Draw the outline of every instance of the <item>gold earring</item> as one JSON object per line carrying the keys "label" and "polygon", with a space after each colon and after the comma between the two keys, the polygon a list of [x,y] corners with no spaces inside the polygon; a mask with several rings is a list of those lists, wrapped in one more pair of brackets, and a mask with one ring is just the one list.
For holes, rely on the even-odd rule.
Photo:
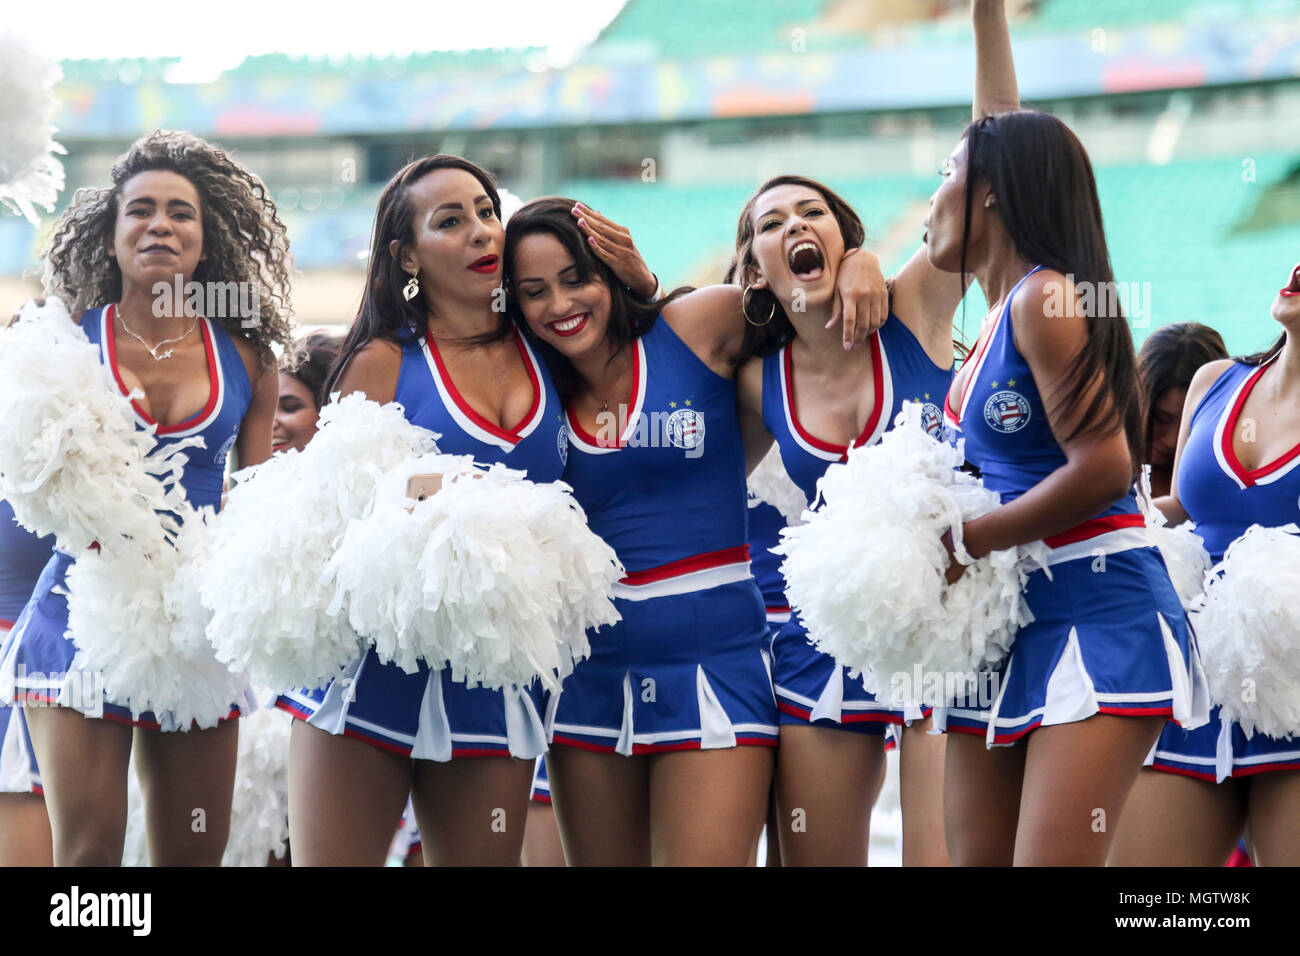
{"label": "gold earring", "polygon": [[770,310],[769,315],[765,321],[761,323],[755,322],[750,319],[748,310],[749,298],[752,292],[752,286],[745,286],[742,292],[742,312],[747,323],[755,327],[764,327],[774,319],[776,304],[774,300]]}
{"label": "gold earring", "polygon": [[409,302],[419,293],[418,272],[413,272],[410,279],[403,288],[402,293],[405,300]]}

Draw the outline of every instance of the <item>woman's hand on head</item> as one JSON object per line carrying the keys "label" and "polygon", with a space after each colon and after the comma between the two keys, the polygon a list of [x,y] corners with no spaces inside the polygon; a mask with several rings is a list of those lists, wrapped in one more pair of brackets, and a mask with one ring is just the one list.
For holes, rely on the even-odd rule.
{"label": "woman's hand on head", "polygon": [[838,273],[831,321],[826,326],[830,328],[838,322],[842,324],[844,349],[848,350],[856,344],[864,342],[885,323],[889,314],[889,286],[880,268],[879,259],[872,253],[859,249],[849,249],[841,261]]}
{"label": "woman's hand on head", "polygon": [[592,250],[599,258],[611,267],[620,281],[638,298],[645,302],[653,301],[659,289],[658,281],[636,248],[628,229],[612,221],[595,210],[578,203],[572,211]]}

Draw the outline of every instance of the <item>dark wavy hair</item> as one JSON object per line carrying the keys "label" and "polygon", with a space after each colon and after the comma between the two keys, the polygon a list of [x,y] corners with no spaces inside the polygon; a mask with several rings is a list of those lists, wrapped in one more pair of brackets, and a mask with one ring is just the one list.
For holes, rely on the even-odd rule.
{"label": "dark wavy hair", "polygon": [[122,297],[122,276],[119,266],[109,254],[117,217],[119,196],[125,183],[139,173],[157,169],[175,172],[193,184],[200,197],[205,258],[198,263],[191,281],[202,283],[246,283],[259,290],[259,322],[246,329],[240,316],[214,317],[231,335],[253,343],[267,365],[272,361],[271,344],[287,345],[292,337],[288,238],[274,203],[261,180],[236,161],[226,151],[187,132],[155,131],[137,140],[112,166],[109,188],[81,188],[59,221],[44,257],[43,282],[46,294],[61,296],[75,315],[86,309],[117,301]]}
{"label": "dark wavy hair", "polygon": [[[1132,337],[1116,293],[1093,170],[1086,151],[1074,133],[1056,117],[1039,111],[1021,110],[984,116],[966,128],[967,165],[960,278],[964,284],[974,191],[985,183],[997,199],[992,208],[1010,235],[1020,258],[1072,277],[1076,288],[1087,282],[1097,293],[1084,313],[1088,334],[1085,344],[1071,362],[1062,381],[1051,385],[1063,419],[1079,415],[1079,423],[1063,440],[1090,435],[1104,436],[1123,429],[1135,466],[1140,460],[1141,418],[1138,377]],[[1100,378],[1101,385],[1089,399],[1087,392],[1091,383]]]}
{"label": "dark wavy hair", "polygon": [[[400,343],[423,333],[430,310],[425,288],[408,302],[401,293],[409,278],[390,251],[390,242],[413,243],[415,207],[410,195],[411,187],[426,175],[441,169],[458,169],[470,173],[482,184],[497,217],[502,216],[500,199],[492,174],[465,158],[437,153],[409,163],[394,175],[382,192],[376,209],[365,286],[358,312],[326,381],[326,394],[334,390],[351,357],[376,338]],[[510,335],[512,321],[502,312],[496,329],[467,340],[465,344],[477,345],[500,340]]]}
{"label": "dark wavy hair", "polygon": [[519,242],[528,235],[545,234],[554,237],[574,261],[579,281],[585,284],[595,279],[605,284],[610,289],[611,305],[606,337],[616,346],[610,360],[648,330],[656,320],[663,306],[689,289],[679,288],[658,302],[648,303],[639,300],[623,285],[610,266],[594,254],[571,212],[575,204],[574,200],[560,197],[544,197],[527,203],[512,215],[506,229],[503,268],[507,292],[507,315],[538,346],[546,361],[559,395],[565,402],[577,389],[579,378],[570,361],[558,351],[532,334],[520,308],[515,280],[516,253]]}
{"label": "dark wavy hair", "polygon": [[321,409],[327,398],[324,387],[328,374],[341,349],[342,336],[323,332],[314,332],[295,341],[281,357],[279,363],[279,370],[293,376],[312,394],[317,410]]}
{"label": "dark wavy hair", "polygon": [[[785,185],[803,186],[818,192],[826,202],[840,229],[847,250],[859,248],[865,239],[865,226],[848,202],[824,184],[803,176],[788,174],[773,177],[762,184],[747,201],[739,216],[734,260],[727,273],[745,289],[749,289],[750,274],[758,270],[753,254],[755,236],[753,219],[756,204],[760,196],[771,189]],[[738,362],[742,364],[749,358],[773,353],[795,337],[795,330],[782,305],[770,289],[748,290],[742,300],[746,321]]]}
{"label": "dark wavy hair", "polygon": [[1156,404],[1169,389],[1187,387],[1198,369],[1209,362],[1229,357],[1220,333],[1210,327],[1194,322],[1167,325],[1153,331],[1144,342],[1137,357],[1141,394],[1142,427],[1141,436],[1141,461],[1150,462],[1152,447],[1152,425]]}

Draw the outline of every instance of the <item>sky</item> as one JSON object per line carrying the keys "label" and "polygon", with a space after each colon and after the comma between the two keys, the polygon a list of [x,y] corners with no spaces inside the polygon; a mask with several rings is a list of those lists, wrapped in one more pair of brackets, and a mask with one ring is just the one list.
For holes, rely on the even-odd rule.
{"label": "sky", "polygon": [[215,72],[236,66],[245,56],[276,52],[294,55],[404,54],[418,51],[548,46],[558,65],[593,39],[623,6],[623,0],[418,0],[411,4],[367,3],[345,0],[309,3],[274,0],[221,0],[216,4],[179,4],[163,6],[127,0],[112,4],[97,0],[48,0],[38,3],[6,3],[5,24],[58,58],[183,57],[176,79],[200,81]]}

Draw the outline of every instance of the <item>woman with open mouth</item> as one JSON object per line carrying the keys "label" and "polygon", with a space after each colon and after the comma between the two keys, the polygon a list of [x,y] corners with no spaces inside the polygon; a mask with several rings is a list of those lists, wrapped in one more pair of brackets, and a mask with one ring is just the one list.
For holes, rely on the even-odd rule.
{"label": "woman with open mouth", "polygon": [[[1199,369],[1187,390],[1169,495],[1155,501],[1172,524],[1191,519],[1216,564],[1230,544],[1254,524],[1272,528],[1300,522],[1300,267],[1296,266],[1275,298],[1270,313],[1284,331],[1266,351],[1241,358],[1213,361]],[[1245,832],[1257,865],[1300,866],[1300,740],[1255,733],[1248,738],[1236,721],[1222,719],[1217,705],[1205,726],[1189,730],[1167,723],[1129,798],[1110,862],[1120,865],[1221,866]],[[1200,634],[1203,645],[1212,635]]]}
{"label": "woman with open mouth", "polygon": [[[1189,728],[1206,721],[1204,678],[1184,612],[1160,553],[1150,545],[1134,489],[1140,434],[1137,372],[1131,335],[1116,298],[1092,166],[1077,136],[1050,114],[1018,110],[975,119],[947,161],[928,219],[927,251],[934,267],[964,277],[973,273],[991,306],[976,346],[957,372],[944,405],[948,424],[963,437],[966,457],[1003,503],[988,514],[963,524],[964,544],[972,557],[1042,539],[1050,550],[1048,567],[1030,573],[1024,592],[1033,621],[1021,627],[999,671],[999,694],[991,706],[962,704],[936,710],[936,723],[948,730],[944,814],[950,855],[956,865],[1102,865],[1141,763],[1170,716]],[[954,557],[948,576],[954,582],[965,570]]]}
{"label": "woman with open mouth", "polygon": [[[124,395],[143,392],[131,402],[138,428],[155,428],[156,447],[200,435],[204,449],[189,451],[181,484],[191,504],[219,509],[227,454],[233,450],[241,467],[268,459],[278,384],[270,346],[290,341],[288,251],[285,230],[262,183],[222,150],[185,132],[156,132],[137,141],[113,166],[110,187],[78,194],[56,229],[47,258],[47,291],[65,300]],[[104,697],[102,688],[89,694],[70,693],[69,684],[88,684],[71,669],[77,648],[68,632],[67,576],[75,559],[56,550],[0,654],[6,684],[24,706],[51,820],[55,865],[121,865],[126,827],[128,762],[134,746],[148,823],[150,860],[155,865],[219,865],[228,836],[240,716],[256,702],[232,700],[229,716],[210,729],[178,726],[170,714],[139,713],[106,699],[100,712],[90,700]],[[159,290],[235,280],[258,291],[258,315],[209,318]],[[194,828],[196,808],[202,808],[206,826]]]}
{"label": "woman with open mouth", "polygon": [[[777,727],[767,659],[768,632],[762,599],[750,573],[746,535],[745,455],[736,405],[736,360],[745,328],[739,287],[723,285],[673,294],[653,305],[629,295],[608,263],[623,261],[630,239],[600,214],[565,198],[529,202],[508,223],[505,251],[510,311],[546,354],[565,402],[570,454],[564,474],[592,527],[615,550],[628,573],[614,593],[622,621],[591,635],[592,656],[577,665],[546,713],[551,743],[547,766],[566,857],[575,865],[743,865],[752,860],[767,805]],[[864,322],[883,307],[883,279],[871,254],[857,252],[840,272],[840,288]],[[843,331],[852,341],[854,321]]]}

